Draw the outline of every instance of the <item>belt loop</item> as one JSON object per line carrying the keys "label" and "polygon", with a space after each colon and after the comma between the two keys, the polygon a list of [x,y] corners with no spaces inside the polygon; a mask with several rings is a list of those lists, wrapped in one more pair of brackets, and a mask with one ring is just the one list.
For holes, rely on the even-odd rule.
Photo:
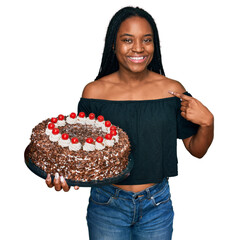
{"label": "belt loop", "polygon": [[151,198],[151,194],[148,188],[146,188],[147,195],[147,199],[150,199]]}
{"label": "belt loop", "polygon": [[120,190],[121,189],[117,188],[114,196],[116,198],[118,198]]}

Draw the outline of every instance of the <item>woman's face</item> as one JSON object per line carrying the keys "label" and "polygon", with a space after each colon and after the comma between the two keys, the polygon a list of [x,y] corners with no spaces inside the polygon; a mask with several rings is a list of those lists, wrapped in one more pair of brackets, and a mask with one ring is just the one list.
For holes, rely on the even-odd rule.
{"label": "woman's face", "polygon": [[118,60],[120,69],[124,69],[133,72],[143,72],[147,67],[150,63],[153,57],[154,51],[153,33],[150,25],[146,19],[141,17],[130,17],[121,23],[119,30],[117,34],[115,52],[116,52],[116,56]]}

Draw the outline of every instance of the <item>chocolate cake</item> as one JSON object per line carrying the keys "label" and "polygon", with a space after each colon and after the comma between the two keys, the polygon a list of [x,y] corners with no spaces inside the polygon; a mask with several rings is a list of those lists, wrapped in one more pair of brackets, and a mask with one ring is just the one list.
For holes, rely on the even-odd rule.
{"label": "chocolate cake", "polygon": [[29,146],[29,157],[34,164],[43,171],[52,175],[58,173],[66,179],[82,182],[99,181],[116,177],[127,167],[130,150],[130,143],[127,135],[122,129],[117,126],[112,125],[110,121],[105,121],[101,115],[96,118],[93,112],[87,118],[84,112],[80,112],[78,116],[73,112],[68,116],[59,115],[57,118],[46,119],[33,128],[31,138],[31,142]]}

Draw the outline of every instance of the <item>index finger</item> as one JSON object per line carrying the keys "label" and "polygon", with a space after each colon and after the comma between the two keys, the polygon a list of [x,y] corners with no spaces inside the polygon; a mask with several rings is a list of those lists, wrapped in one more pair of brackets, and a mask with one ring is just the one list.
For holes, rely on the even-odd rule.
{"label": "index finger", "polygon": [[182,100],[190,100],[191,98],[191,97],[184,94],[181,94],[177,92],[169,91],[168,90],[169,93],[181,99]]}

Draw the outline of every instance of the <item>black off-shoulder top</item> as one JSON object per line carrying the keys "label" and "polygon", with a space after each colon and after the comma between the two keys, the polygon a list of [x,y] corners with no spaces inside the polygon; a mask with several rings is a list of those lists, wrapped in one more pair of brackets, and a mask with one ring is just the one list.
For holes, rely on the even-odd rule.
{"label": "black off-shoulder top", "polygon": [[[92,111],[96,116],[103,115],[106,120],[110,120],[115,125],[120,127],[128,134],[132,149],[131,153],[134,160],[134,166],[129,176],[124,180],[116,184],[123,185],[133,185],[159,182],[165,177],[169,177],[178,175],[178,171],[177,166],[178,162],[177,157],[177,138],[184,139],[196,134],[198,127],[199,126],[188,121],[181,116],[180,101],[177,97],[170,97],[166,98],[149,100],[107,100],[99,99],[81,98],[78,105],[78,113],[82,111],[89,115]],[[184,94],[191,96],[187,91]]]}

